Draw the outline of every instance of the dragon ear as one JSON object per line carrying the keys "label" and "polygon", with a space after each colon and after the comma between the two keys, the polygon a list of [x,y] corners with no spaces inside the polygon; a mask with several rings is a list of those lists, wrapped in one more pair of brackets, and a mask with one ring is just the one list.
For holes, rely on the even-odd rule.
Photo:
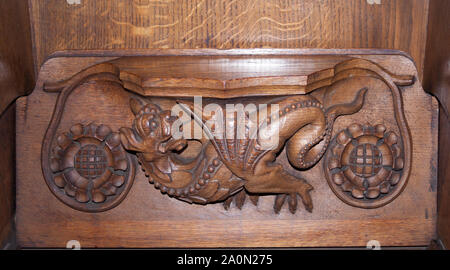
{"label": "dragon ear", "polygon": [[141,100],[134,97],[133,96],[130,100],[130,106],[132,111],[134,115],[137,115],[143,106],[145,106],[144,102]]}

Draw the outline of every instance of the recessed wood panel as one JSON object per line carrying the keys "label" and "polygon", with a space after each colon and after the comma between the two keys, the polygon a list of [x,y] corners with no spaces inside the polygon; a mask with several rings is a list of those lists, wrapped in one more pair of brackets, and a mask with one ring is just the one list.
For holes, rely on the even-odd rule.
{"label": "recessed wood panel", "polygon": [[31,0],[31,16],[37,69],[50,54],[56,51],[71,49],[83,50],[92,49],[199,48],[229,49],[234,48],[363,48],[396,49],[409,53],[416,63],[421,78],[425,48],[428,5],[428,0],[401,0],[381,1],[381,4],[371,4],[365,0],[328,0],[324,1],[308,0],[278,1],[274,0],[240,1],[216,1],[210,0],[176,1],[126,0],[128,1],[84,0],[77,4],[56,0],[47,1]]}

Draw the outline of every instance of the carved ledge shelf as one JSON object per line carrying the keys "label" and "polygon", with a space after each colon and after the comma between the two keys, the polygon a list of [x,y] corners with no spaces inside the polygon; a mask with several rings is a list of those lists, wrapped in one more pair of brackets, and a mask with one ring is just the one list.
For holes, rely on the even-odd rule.
{"label": "carved ledge shelf", "polygon": [[19,244],[26,247],[37,246],[61,247],[74,238],[85,247],[168,247],[363,246],[370,240],[377,240],[383,245],[427,245],[434,233],[436,206],[437,101],[422,90],[414,64],[409,57],[398,51],[373,50],[203,50],[96,51],[56,53],[42,66],[34,93],[17,101],[17,223]]}

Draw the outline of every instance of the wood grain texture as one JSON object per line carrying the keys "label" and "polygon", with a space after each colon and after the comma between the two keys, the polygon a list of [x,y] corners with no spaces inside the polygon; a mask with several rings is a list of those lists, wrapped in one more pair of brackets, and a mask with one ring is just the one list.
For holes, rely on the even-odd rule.
{"label": "wood grain texture", "polygon": [[424,77],[423,84],[424,89],[437,97],[440,102],[445,114],[449,117],[450,109],[450,34],[450,23],[446,22],[450,15],[450,2],[445,0],[432,0],[430,3],[429,19],[428,24]]}
{"label": "wood grain texture", "polygon": [[221,220],[177,220],[172,223],[155,220],[133,220],[97,221],[96,226],[92,226],[90,221],[79,220],[50,222],[46,221],[30,221],[30,225],[21,230],[21,235],[40,235],[40,237],[24,238],[19,237],[20,245],[31,247],[63,247],[68,240],[79,239],[82,248],[109,247],[148,248],[159,248],[229,247],[365,247],[368,241],[376,239],[383,245],[390,246],[424,246],[429,243],[434,221],[419,219],[398,219],[380,220],[364,219],[356,221],[334,219],[320,220],[285,220],[281,219],[256,221],[247,219]]}
{"label": "wood grain texture", "polygon": [[[405,114],[412,134],[412,162],[410,178],[405,190],[396,200],[383,207],[375,209],[361,209],[352,207],[339,200],[328,187],[321,163],[302,173],[287,167],[289,173],[309,179],[314,187],[312,194],[315,204],[313,213],[302,210],[292,215],[287,207],[283,207],[278,215],[273,213],[273,197],[267,196],[260,198],[257,206],[249,203],[241,205],[242,211],[232,205],[227,212],[221,204],[203,205],[193,205],[165,196],[149,184],[143,172],[139,170],[129,194],[118,206],[108,211],[99,213],[85,213],[70,208],[59,201],[49,190],[41,173],[41,166],[35,161],[40,159],[43,138],[55,106],[57,93],[43,92],[44,82],[48,80],[53,82],[69,78],[77,70],[86,68],[86,63],[97,63],[102,60],[97,57],[88,60],[84,57],[62,57],[49,60],[43,67],[35,90],[30,96],[18,99],[17,117],[18,163],[17,224],[19,246],[27,247],[62,247],[69,240],[79,240],[83,247],[202,247],[245,246],[249,247],[268,246],[365,246],[368,240],[378,239],[383,246],[426,246],[435,237],[436,219],[436,189],[437,117],[438,109],[436,100],[422,91],[419,81],[402,89]],[[107,123],[113,131],[130,124],[134,118],[129,107],[128,94],[117,84],[89,82],[76,89],[67,101],[57,132],[67,131],[74,123]],[[334,136],[353,122],[373,123],[373,116],[383,115],[382,122],[390,129],[398,131],[393,123],[392,102],[388,97],[389,93],[384,84],[376,84],[377,91],[369,93],[366,105],[357,114],[336,119]],[[394,73],[418,76],[412,60],[402,55],[364,55],[356,54],[345,56],[363,58],[377,63]],[[105,53],[106,61],[115,61]],[[288,164],[287,158],[282,158],[281,163]],[[68,65],[68,69],[61,68]]]}
{"label": "wood grain texture", "polygon": [[429,0],[400,0],[382,1],[380,5],[369,5],[366,0],[293,0],[289,1],[269,0],[242,1],[230,0],[225,1],[203,0],[182,1],[166,0],[162,1],[142,0],[113,1],[101,0],[83,0],[79,5],[69,5],[66,1],[54,0],[45,1],[31,0],[31,16],[35,49],[35,63],[37,69],[51,53],[61,50],[74,49],[85,49],[201,48],[216,48],[220,49],[241,48],[365,48],[398,49],[409,53],[416,63],[421,78],[425,48],[428,5]]}
{"label": "wood grain texture", "polygon": [[15,119],[14,115],[15,109],[13,102],[18,96],[28,93],[34,88],[34,66],[31,45],[30,23],[28,13],[28,6],[27,1],[15,1],[1,0],[0,3],[0,142],[1,140],[0,152],[0,247],[7,238],[10,233],[13,226],[15,194],[15,148],[14,144],[15,140]]}
{"label": "wood grain texture", "polygon": [[439,137],[439,162],[438,215],[438,223],[437,228],[439,237],[446,248],[450,248],[450,173],[448,168],[450,167],[450,102],[450,25],[447,20],[450,16],[450,1],[442,0],[432,0],[430,4],[428,27],[428,33],[425,63],[424,84],[424,89],[437,97],[441,105]]}
{"label": "wood grain texture", "polygon": [[4,111],[10,103],[14,101],[19,96],[29,93],[34,87],[35,78],[31,39],[30,26],[27,1],[23,0],[17,1],[0,0],[0,97],[0,114]]}

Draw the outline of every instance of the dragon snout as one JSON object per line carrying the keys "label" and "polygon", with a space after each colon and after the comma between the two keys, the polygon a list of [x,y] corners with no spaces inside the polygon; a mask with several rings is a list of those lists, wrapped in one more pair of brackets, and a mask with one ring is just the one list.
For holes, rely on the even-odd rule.
{"label": "dragon snout", "polygon": [[119,128],[120,140],[123,146],[126,150],[139,152],[142,151],[142,144],[141,139],[137,137],[137,136],[133,131],[132,129],[125,127]]}
{"label": "dragon snout", "polygon": [[181,139],[175,140],[171,139],[173,140],[168,140],[170,141],[160,143],[158,150],[162,153],[167,153],[173,151],[180,151],[184,149],[187,145],[187,141],[185,139]]}

